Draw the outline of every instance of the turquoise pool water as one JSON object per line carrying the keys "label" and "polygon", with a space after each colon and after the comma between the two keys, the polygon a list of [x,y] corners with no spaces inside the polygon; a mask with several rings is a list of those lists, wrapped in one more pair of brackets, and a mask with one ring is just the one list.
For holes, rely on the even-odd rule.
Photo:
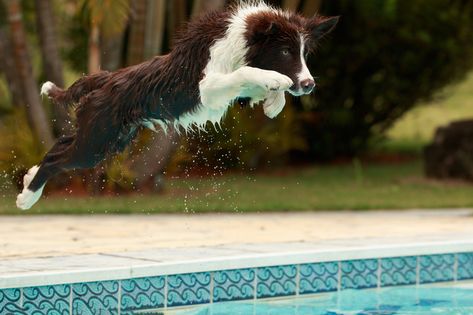
{"label": "turquoise pool water", "polygon": [[412,286],[365,290],[348,290],[335,293],[314,295],[305,297],[303,296],[287,299],[259,301],[254,303],[249,301],[239,302],[218,303],[191,310],[184,310],[171,314],[188,315],[222,315],[226,314],[239,315],[357,315],[458,315],[473,315],[473,284],[462,283],[461,285],[441,285],[416,287]]}

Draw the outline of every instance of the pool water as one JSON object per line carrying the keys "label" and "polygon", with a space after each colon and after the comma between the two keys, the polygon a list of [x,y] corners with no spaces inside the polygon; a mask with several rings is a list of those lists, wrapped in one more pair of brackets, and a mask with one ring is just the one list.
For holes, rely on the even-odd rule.
{"label": "pool water", "polygon": [[449,285],[450,284],[417,287],[412,286],[365,290],[349,290],[338,292],[308,296],[302,296],[289,299],[270,300],[253,302],[246,301],[240,302],[217,303],[209,306],[204,306],[191,310],[184,310],[172,314],[187,315],[221,315],[225,314],[278,315],[421,315],[473,315],[473,283],[463,284]]}

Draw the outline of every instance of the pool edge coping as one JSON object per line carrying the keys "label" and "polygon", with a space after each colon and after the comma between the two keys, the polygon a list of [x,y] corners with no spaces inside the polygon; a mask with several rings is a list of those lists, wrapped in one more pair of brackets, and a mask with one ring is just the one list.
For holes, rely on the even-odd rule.
{"label": "pool edge coping", "polygon": [[[169,262],[155,262],[127,256],[116,256],[103,253],[99,255],[106,257],[129,258],[130,265],[110,268],[95,268],[91,267],[87,269],[51,271],[30,271],[26,270],[20,274],[4,275],[0,277],[0,290],[4,289],[89,282],[119,280],[135,278],[152,277],[227,270],[303,264],[353,260],[380,259],[384,258],[414,256],[464,253],[473,252],[473,240],[460,239],[445,241],[427,241],[410,244],[398,244],[351,247],[336,247],[332,249],[303,250],[263,253],[249,253],[241,255],[198,259],[192,259]],[[72,255],[78,259],[86,255]],[[15,260],[9,260],[6,262],[14,264]],[[44,258],[45,262],[49,258]]]}

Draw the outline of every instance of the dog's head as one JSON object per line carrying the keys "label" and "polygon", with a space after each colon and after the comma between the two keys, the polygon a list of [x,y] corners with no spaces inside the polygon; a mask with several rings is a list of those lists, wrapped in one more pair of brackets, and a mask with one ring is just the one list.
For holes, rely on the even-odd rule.
{"label": "dog's head", "polygon": [[326,17],[316,16],[310,19],[305,18],[299,15],[287,12],[275,11],[255,13],[247,18],[247,30],[245,35],[248,45],[248,51],[246,57],[247,62],[249,66],[276,71],[290,77],[294,83],[289,92],[293,95],[298,96],[311,93],[315,86],[315,82],[313,77],[307,67],[306,63],[306,59],[308,55],[316,46],[320,39],[333,30],[338,21],[339,17]]}

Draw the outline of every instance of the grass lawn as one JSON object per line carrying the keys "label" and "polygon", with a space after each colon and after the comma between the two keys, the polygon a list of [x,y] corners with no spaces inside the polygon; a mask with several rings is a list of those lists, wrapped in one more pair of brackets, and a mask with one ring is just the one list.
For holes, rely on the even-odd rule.
{"label": "grass lawn", "polygon": [[446,125],[451,121],[463,119],[473,119],[473,72],[471,72],[464,81],[447,88],[431,101],[427,103],[423,103],[410,111],[395,123],[393,127],[389,130],[387,135],[388,139],[381,147],[393,151],[406,151],[417,152],[426,144],[432,140],[435,130],[440,126]]}
{"label": "grass lawn", "polygon": [[344,209],[365,210],[363,209],[469,207],[473,207],[473,185],[460,182],[440,182],[424,179],[422,175],[422,165],[417,161],[398,164],[372,164],[364,166],[357,163],[333,166],[312,167],[259,174],[253,176],[230,174],[219,177],[200,179],[196,178],[178,179],[168,179],[166,193],[154,195],[147,194],[143,195],[138,194],[108,197],[44,197],[29,211],[18,211],[14,206],[14,191],[7,192],[1,197],[0,214],[51,214],[55,213],[74,214],[111,213],[157,213],[244,212],[330,210]]}

